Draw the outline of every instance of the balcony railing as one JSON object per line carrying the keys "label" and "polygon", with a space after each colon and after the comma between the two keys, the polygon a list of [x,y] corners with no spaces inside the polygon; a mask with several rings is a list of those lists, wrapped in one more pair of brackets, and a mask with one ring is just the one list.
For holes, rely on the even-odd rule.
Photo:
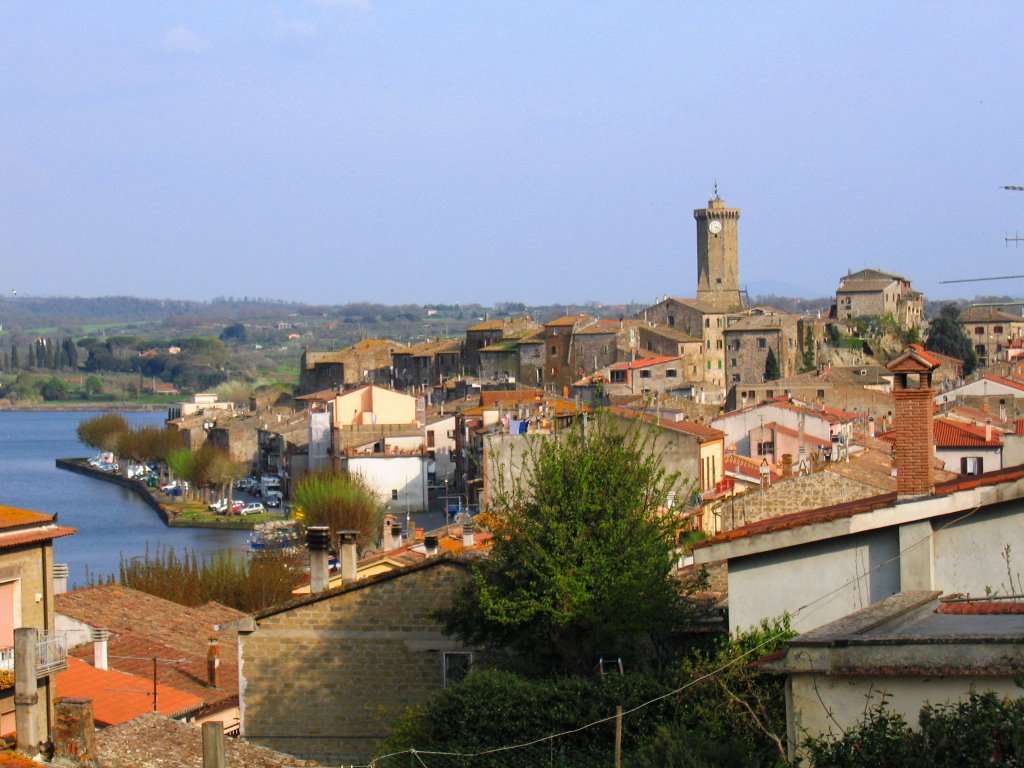
{"label": "balcony railing", "polygon": [[[67,665],[67,636],[63,633],[40,634],[36,647],[36,671],[38,676],[44,676],[65,669]],[[15,651],[13,646],[0,647],[0,671],[14,671],[15,663]]]}

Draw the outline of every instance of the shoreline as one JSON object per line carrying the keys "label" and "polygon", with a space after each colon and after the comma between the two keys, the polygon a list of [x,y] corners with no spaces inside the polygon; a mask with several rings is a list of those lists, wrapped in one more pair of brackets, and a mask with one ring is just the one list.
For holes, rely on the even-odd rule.
{"label": "shoreline", "polygon": [[128,402],[84,402],[80,403],[36,404],[18,405],[0,404],[0,412],[78,412],[101,411],[147,412],[163,410],[167,408],[167,404],[143,404]]}
{"label": "shoreline", "polygon": [[205,521],[183,521],[173,514],[152,495],[146,485],[138,481],[99,470],[89,466],[84,458],[57,458],[55,461],[57,468],[112,483],[133,491],[156,513],[167,527],[225,530],[253,530],[255,523],[227,521],[221,523],[212,523]]}

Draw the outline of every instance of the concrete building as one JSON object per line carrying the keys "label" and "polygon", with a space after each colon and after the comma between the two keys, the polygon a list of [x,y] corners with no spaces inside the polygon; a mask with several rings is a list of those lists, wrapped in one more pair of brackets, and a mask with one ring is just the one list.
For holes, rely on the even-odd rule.
{"label": "concrete building", "polygon": [[861,723],[866,712],[884,701],[888,711],[901,715],[916,728],[923,705],[964,701],[974,692],[993,691],[1002,697],[1019,698],[1019,673],[1024,664],[1024,617],[1021,602],[960,597],[940,599],[941,590],[905,590],[790,640],[784,654],[758,666],[764,671],[786,676],[787,739],[791,758],[797,758],[802,740],[829,734],[835,736]]}
{"label": "concrete building", "polygon": [[[724,432],[726,436],[726,446],[731,452],[757,459],[766,459],[772,464],[779,463],[783,454],[790,453],[795,461],[801,444],[807,449],[808,454],[819,452],[819,448],[831,451],[833,444],[840,449],[851,444],[857,415],[832,409],[812,407],[791,399],[777,398],[724,414],[711,421],[711,426]],[[779,436],[778,440],[772,438],[773,433]]]}
{"label": "concrete building", "polygon": [[861,317],[891,315],[901,327],[906,329],[919,326],[923,319],[924,299],[922,294],[912,289],[910,281],[906,278],[877,269],[864,269],[857,272],[851,272],[841,278],[836,294],[836,318],[843,321]]}

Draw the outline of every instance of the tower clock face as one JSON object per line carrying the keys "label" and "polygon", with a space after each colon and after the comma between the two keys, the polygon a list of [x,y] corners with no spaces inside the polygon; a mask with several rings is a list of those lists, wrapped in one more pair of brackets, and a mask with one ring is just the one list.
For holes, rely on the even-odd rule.
{"label": "tower clock face", "polygon": [[722,230],[723,225],[721,221],[717,219],[712,219],[708,224],[708,229],[710,233],[715,235],[719,234]]}

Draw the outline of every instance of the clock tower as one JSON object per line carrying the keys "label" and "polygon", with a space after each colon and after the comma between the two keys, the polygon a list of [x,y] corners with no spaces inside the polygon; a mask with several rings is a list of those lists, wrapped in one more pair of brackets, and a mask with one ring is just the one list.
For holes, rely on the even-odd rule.
{"label": "clock tower", "polygon": [[715,195],[708,203],[707,208],[694,210],[697,230],[697,246],[698,280],[696,298],[709,304],[724,312],[736,310],[742,307],[739,285],[738,252],[738,221],[741,210],[727,207],[725,203],[718,195],[716,186]]}

